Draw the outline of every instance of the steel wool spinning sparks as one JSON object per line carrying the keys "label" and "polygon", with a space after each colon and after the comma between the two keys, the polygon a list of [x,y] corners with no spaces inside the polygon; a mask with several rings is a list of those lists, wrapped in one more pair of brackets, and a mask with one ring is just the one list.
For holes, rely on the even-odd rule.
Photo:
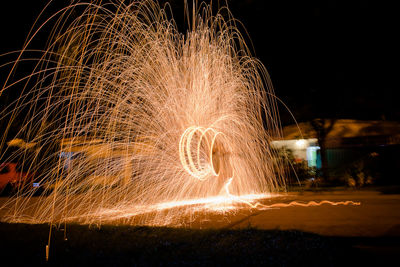
{"label": "steel wool spinning sparks", "polygon": [[[163,8],[155,1],[138,1],[127,5],[117,1],[113,4],[75,3],[61,10],[37,28],[38,30],[50,24],[55,25],[46,49],[42,51],[30,50],[28,45],[38,32],[33,30],[12,69],[15,73],[16,65],[39,58],[32,73],[23,79],[13,82],[7,80],[0,93],[24,87],[19,98],[1,113],[2,118],[10,118],[9,126],[2,140],[2,147],[14,122],[23,117],[22,129],[13,137],[22,139],[31,145],[3,155],[1,161],[20,160],[22,171],[31,175],[43,193],[39,197],[31,198],[37,190],[28,179],[21,180],[16,194],[3,209],[8,213],[4,220],[15,222],[41,223],[46,222],[59,223],[71,221],[100,224],[105,221],[120,220],[132,224],[166,224],[181,216],[183,211],[176,207],[187,207],[184,212],[193,212],[198,208],[211,208],[211,204],[221,204],[222,209],[242,204],[255,208],[272,208],[255,202],[285,186],[283,168],[269,145],[272,139],[281,138],[276,99],[265,67],[251,55],[228,9],[224,8],[213,15],[211,5],[202,4],[194,8],[186,34],[180,33],[167,8]],[[304,204],[288,203],[278,207]],[[303,205],[322,205],[314,202]]]}

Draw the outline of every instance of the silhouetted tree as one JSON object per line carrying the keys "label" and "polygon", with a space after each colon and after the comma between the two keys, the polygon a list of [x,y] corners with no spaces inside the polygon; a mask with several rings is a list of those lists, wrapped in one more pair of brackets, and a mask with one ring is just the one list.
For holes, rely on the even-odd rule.
{"label": "silhouetted tree", "polygon": [[316,119],[311,120],[311,125],[316,133],[318,141],[320,148],[321,161],[322,165],[321,167],[322,177],[323,177],[325,181],[329,179],[329,168],[327,159],[326,148],[326,139],[331,130],[332,130],[335,123],[337,119],[333,118],[329,119],[318,118]]}

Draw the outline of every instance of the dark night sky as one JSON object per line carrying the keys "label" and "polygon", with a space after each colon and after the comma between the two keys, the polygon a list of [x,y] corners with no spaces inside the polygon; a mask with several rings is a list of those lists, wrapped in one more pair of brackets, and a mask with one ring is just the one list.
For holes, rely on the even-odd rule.
{"label": "dark night sky", "polygon": [[[400,120],[400,113],[395,92],[399,89],[397,59],[395,55],[400,44],[395,41],[399,31],[395,23],[398,18],[397,10],[392,2],[387,1],[353,0],[295,1],[242,0],[240,1],[228,1],[232,14],[244,24],[254,45],[256,55],[268,69],[277,94],[290,108],[299,121],[317,117],[337,117],[344,118]],[[12,1],[6,6],[2,6],[0,13],[2,41],[0,47],[0,54],[21,48],[27,34],[36,17],[44,6],[46,1],[33,0],[24,2]],[[171,0],[178,21],[183,19],[182,6],[183,0]],[[57,0],[51,12],[71,1]],[[293,122],[282,108],[281,113],[284,124]],[[46,34],[41,34],[37,45],[45,42]],[[4,80],[2,72],[0,76]]]}

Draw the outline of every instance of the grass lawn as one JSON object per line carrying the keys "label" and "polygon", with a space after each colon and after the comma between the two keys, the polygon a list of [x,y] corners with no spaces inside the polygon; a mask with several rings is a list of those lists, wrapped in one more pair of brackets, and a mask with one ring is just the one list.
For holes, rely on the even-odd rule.
{"label": "grass lawn", "polygon": [[[372,265],[377,265],[382,260],[395,259],[397,252],[390,253],[387,247],[394,248],[399,244],[397,239],[388,237],[384,238],[354,238],[326,237],[298,231],[258,230],[250,227],[246,229],[236,230],[223,230],[219,229],[197,230],[172,228],[152,227],[114,226],[91,227],[79,225],[67,225],[67,241],[63,240],[64,233],[62,229],[54,229],[52,238],[49,263],[45,263],[45,247],[48,237],[49,225],[10,224],[0,223],[0,250],[2,255],[0,265],[5,266],[46,264],[47,265],[83,266],[94,265],[113,266],[117,265],[130,266],[240,266],[263,266],[267,265],[278,266],[315,266]],[[9,265],[3,265],[6,261]]]}

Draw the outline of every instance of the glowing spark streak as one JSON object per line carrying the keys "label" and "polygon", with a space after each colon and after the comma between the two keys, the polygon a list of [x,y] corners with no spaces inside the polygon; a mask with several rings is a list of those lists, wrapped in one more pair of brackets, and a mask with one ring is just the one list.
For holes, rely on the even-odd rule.
{"label": "glowing spark streak", "polygon": [[[91,215],[94,217],[98,216],[98,217],[106,215],[107,220],[116,220],[125,218],[129,218],[143,214],[163,211],[176,208],[191,207],[198,207],[191,210],[196,211],[216,211],[225,212],[237,208],[232,204],[242,203],[247,205],[254,209],[265,210],[275,208],[282,208],[298,206],[305,207],[320,206],[324,204],[327,204],[335,206],[340,205],[355,205],[357,206],[361,204],[360,202],[348,201],[342,201],[334,202],[326,200],[323,200],[319,202],[313,201],[305,203],[294,201],[287,203],[276,203],[269,205],[262,204],[258,202],[254,204],[252,203],[258,199],[263,199],[272,197],[272,195],[260,194],[251,194],[240,196],[232,195],[229,190],[229,187],[234,177],[231,177],[224,186],[227,196],[221,196],[187,200],[166,202],[147,206],[135,206],[128,209],[104,209],[96,214]],[[70,218],[72,220],[79,218],[80,217]],[[273,195],[277,197],[280,195]]]}
{"label": "glowing spark streak", "polygon": [[[88,216],[93,217],[101,217],[105,216],[103,220],[111,221],[126,218],[130,218],[136,216],[155,212],[159,212],[177,208],[192,207],[191,211],[221,211],[223,212],[238,208],[231,205],[239,202],[231,195],[229,196],[219,196],[196,199],[192,199],[159,203],[153,205],[133,206],[121,208],[103,209]],[[254,201],[258,199],[262,199],[274,197],[278,197],[280,195],[260,194],[250,194],[246,195],[240,196],[241,203],[252,203],[249,201]],[[89,215],[84,215],[67,218],[70,221],[80,220],[78,219],[83,218]]]}
{"label": "glowing spark streak", "polygon": [[229,190],[229,186],[231,183],[233,179],[233,177],[228,180],[228,182],[224,185],[227,194],[233,199],[237,201],[248,205],[252,208],[256,208],[262,210],[274,208],[280,208],[297,206],[306,207],[316,206],[320,206],[324,204],[327,204],[335,206],[340,205],[355,205],[357,206],[361,204],[360,202],[348,201],[344,201],[334,202],[326,200],[323,200],[319,202],[313,201],[309,201],[308,203],[304,203],[295,201],[293,201],[289,203],[276,203],[269,205],[265,205],[258,202],[254,204],[240,197],[230,194]]}

